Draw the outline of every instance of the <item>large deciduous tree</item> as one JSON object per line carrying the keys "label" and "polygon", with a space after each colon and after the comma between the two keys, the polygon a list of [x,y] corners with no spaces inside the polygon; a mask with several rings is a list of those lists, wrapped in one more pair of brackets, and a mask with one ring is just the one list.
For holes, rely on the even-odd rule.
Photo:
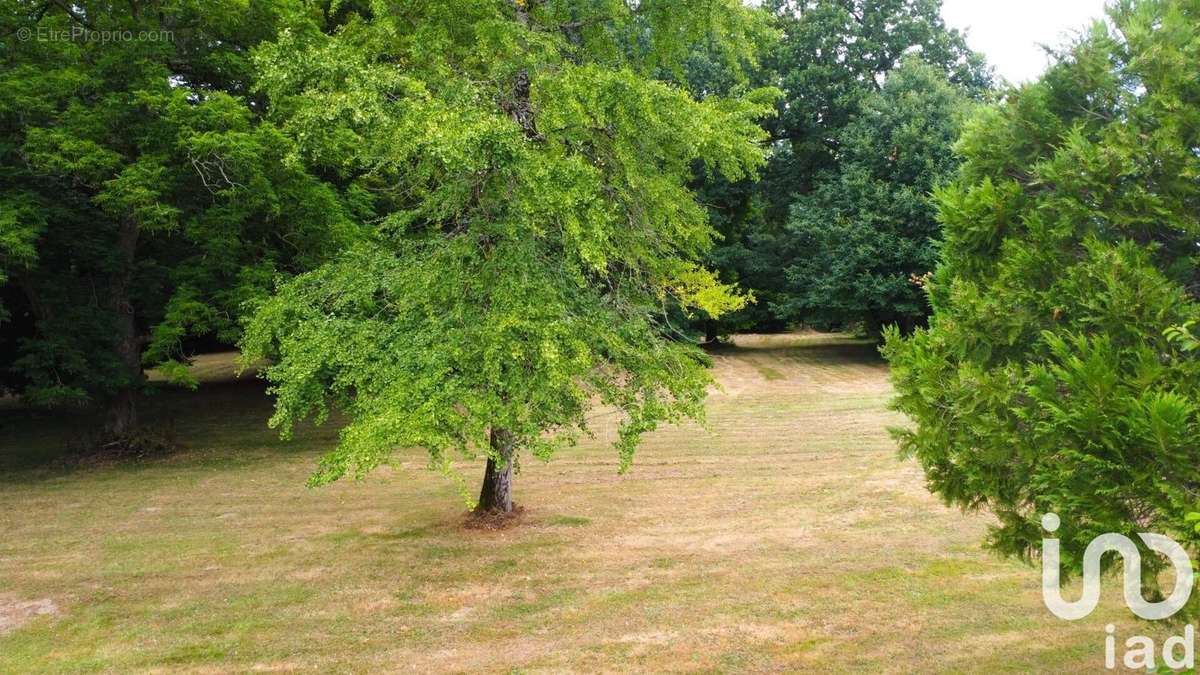
{"label": "large deciduous tree", "polygon": [[434,467],[449,471],[455,456],[488,457],[479,509],[511,511],[513,471],[522,450],[544,458],[587,431],[586,411],[601,404],[620,412],[619,466],[627,467],[639,437],[661,422],[700,416],[709,377],[703,352],[672,336],[671,307],[696,307],[717,316],[743,299],[698,264],[714,235],[687,185],[694,161],[734,179],[762,164],[762,131],[755,120],[771,108],[771,92],[698,102],[683,89],[654,79],[656,73],[677,72],[691,42],[713,39],[732,62],[746,57],[742,35],[758,28],[760,14],[735,0],[607,0],[585,3],[550,0],[461,0],[409,3],[370,2],[330,34],[300,21],[260,55],[264,89],[298,148],[296,159],[341,179],[374,228],[372,236],[336,261],[284,285],[259,308],[243,340],[247,358],[270,357],[265,373],[278,399],[273,423],[287,428],[310,413],[322,419],[334,405],[349,414],[337,449],[325,458],[314,483],[372,469],[399,447],[425,447]]}
{"label": "large deciduous tree", "polygon": [[863,101],[879,91],[887,75],[908,56],[917,56],[942,74],[950,83],[976,93],[990,86],[990,73],[981,56],[968,48],[962,33],[947,27],[941,17],[941,0],[770,0],[784,34],[767,61],[785,94],[780,104],[780,114],[770,125],[774,138],[787,142],[789,151],[774,159],[776,171],[793,179],[789,190],[775,196],[774,206],[782,220],[794,194],[809,192],[815,179],[838,162],[840,132],[859,116]]}
{"label": "large deciduous tree", "polygon": [[228,343],[237,340],[239,307],[246,299],[269,290],[274,274],[311,268],[351,232],[335,191],[284,160],[290,140],[261,121],[262,102],[255,99],[249,48],[274,34],[281,15],[302,11],[288,2],[185,1],[119,2],[24,0],[10,4],[0,20],[0,128],[0,273],[3,331],[0,335],[0,386],[38,405],[102,403],[107,409],[105,426],[110,437],[127,437],[137,426],[136,401],[145,365],[175,364],[166,371],[183,377],[183,339],[205,334]]}
{"label": "large deciduous tree", "polygon": [[[1003,105],[985,110],[970,122],[959,146],[966,159],[957,182],[937,193],[945,231],[943,257],[928,287],[933,311],[929,328],[904,339],[893,330],[885,346],[899,396],[896,404],[916,425],[898,432],[903,452],[922,463],[931,489],[953,505],[993,511],[1000,520],[989,536],[991,545],[1005,553],[1029,558],[1040,549],[1042,514],[1058,513],[1064,564],[1078,572],[1086,546],[1100,533],[1119,532],[1141,545],[1137,532],[1159,532],[1196,547],[1200,474],[1200,370],[1194,338],[1182,327],[1200,316],[1197,243],[1200,239],[1200,86],[1195,67],[1200,61],[1200,3],[1196,0],[1145,0],[1116,4],[1109,25],[1097,23],[1035,84],[1008,91]],[[1162,558],[1144,554],[1144,580],[1153,587]]]}

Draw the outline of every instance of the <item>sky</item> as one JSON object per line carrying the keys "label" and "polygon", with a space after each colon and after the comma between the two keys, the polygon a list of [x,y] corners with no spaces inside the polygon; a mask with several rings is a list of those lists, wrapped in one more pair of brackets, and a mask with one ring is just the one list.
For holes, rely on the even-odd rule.
{"label": "sky", "polygon": [[983,53],[999,74],[1014,83],[1034,79],[1043,72],[1047,64],[1046,56],[1039,44],[1058,46],[1073,32],[1087,27],[1093,19],[1103,17],[1104,0],[944,0],[942,14],[948,26],[968,31],[968,44],[975,50]]}

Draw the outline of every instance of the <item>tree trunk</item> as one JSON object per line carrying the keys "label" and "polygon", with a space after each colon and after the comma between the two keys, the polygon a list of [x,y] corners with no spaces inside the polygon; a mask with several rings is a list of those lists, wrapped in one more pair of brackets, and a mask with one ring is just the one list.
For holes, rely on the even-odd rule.
{"label": "tree trunk", "polygon": [[108,403],[106,411],[105,436],[112,439],[126,438],[137,426],[137,412],[135,394],[132,387],[126,386],[120,389]]}
{"label": "tree trunk", "polygon": [[119,268],[113,278],[110,290],[110,301],[115,320],[114,348],[122,369],[122,377],[113,396],[109,400],[106,412],[105,433],[112,437],[125,437],[137,427],[137,393],[143,378],[141,362],[141,343],[137,334],[136,318],[131,296],[135,258],[139,229],[135,222],[126,222],[122,226],[118,239]]}
{"label": "tree trunk", "polygon": [[[531,102],[531,89],[530,76],[528,70],[523,70],[518,73],[513,89],[511,101],[502,101],[501,106],[521,128],[528,139],[533,140],[543,140],[537,130],[534,111]],[[530,18],[527,4],[529,0],[510,0],[516,12],[518,20],[524,27],[530,28]]]}
{"label": "tree trunk", "polygon": [[478,505],[476,510],[480,513],[500,512],[509,513],[513,510],[512,492],[514,449],[514,441],[512,433],[504,429],[492,429],[490,437],[490,444],[496,456],[488,459]]}
{"label": "tree trunk", "polygon": [[705,344],[712,345],[716,345],[719,341],[718,325],[716,320],[710,318],[705,320]]}
{"label": "tree trunk", "polygon": [[[476,513],[511,513],[513,509],[512,490],[515,439],[509,430],[493,427],[490,434],[490,443],[493,453],[489,455]],[[517,75],[513,88],[511,100],[501,101],[500,106],[521,129],[529,140],[541,140],[536,128],[530,96],[530,77],[527,70],[522,70]],[[527,0],[510,0],[518,20],[524,27],[529,28],[530,22]]]}

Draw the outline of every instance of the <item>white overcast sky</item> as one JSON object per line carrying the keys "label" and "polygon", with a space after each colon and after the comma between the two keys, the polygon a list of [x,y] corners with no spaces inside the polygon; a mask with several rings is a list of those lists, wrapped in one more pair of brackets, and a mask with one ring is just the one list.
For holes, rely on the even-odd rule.
{"label": "white overcast sky", "polygon": [[1104,17],[1104,0],[944,0],[942,14],[948,26],[968,31],[968,42],[973,49],[984,54],[997,73],[1014,83],[1035,79],[1047,67],[1047,59],[1039,44],[1060,46],[1070,34],[1090,26],[1091,20]]}

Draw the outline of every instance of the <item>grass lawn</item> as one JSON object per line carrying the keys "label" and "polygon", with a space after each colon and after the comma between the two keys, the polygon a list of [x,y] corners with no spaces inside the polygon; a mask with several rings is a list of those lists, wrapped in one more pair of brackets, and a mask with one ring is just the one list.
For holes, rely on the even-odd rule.
{"label": "grass lawn", "polygon": [[[82,425],[66,417],[35,419],[10,405],[0,413],[0,672],[169,671],[690,671],[868,670],[873,671],[1093,671],[1103,667],[1104,624],[1116,622],[1119,636],[1147,632],[1121,605],[1118,582],[1107,583],[1102,607],[1082,622],[1059,621],[1041,605],[1039,569],[994,557],[980,549],[988,518],[947,509],[925,491],[919,467],[899,461],[885,428],[903,421],[885,408],[890,395],[886,369],[871,347],[843,337],[806,334],[744,338],[715,354],[722,390],[710,398],[710,431],[691,426],[661,430],[647,438],[630,473],[618,477],[607,418],[598,416],[598,439],[545,464],[527,458],[516,481],[516,499],[528,509],[519,527],[496,531],[464,529],[465,506],[454,483],[426,469],[422,451],[402,451],[393,467],[314,491],[303,486],[318,457],[336,441],[336,425],[304,429],[287,444],[264,426],[271,406],[257,382],[220,382],[227,363],[213,356],[198,364],[209,380],[197,394],[171,393],[155,399],[153,415],[172,419],[188,451],[166,459],[68,470],[44,464]],[[472,491],[482,474],[482,463],[461,467]]]}

